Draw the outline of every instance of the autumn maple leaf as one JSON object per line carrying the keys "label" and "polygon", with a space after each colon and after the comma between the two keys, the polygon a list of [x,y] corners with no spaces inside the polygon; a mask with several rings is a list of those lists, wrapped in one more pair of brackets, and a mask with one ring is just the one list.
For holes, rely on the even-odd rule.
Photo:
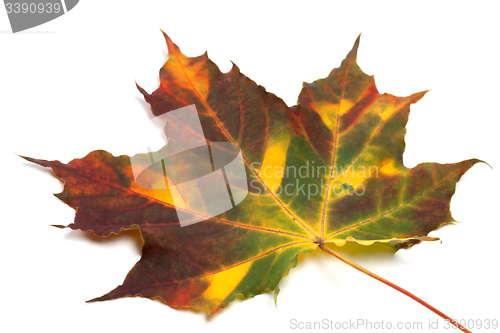
{"label": "autumn maple leaf", "polygon": [[[90,301],[101,301],[136,295],[151,298],[160,298],[171,307],[191,307],[216,312],[240,295],[246,298],[277,288],[279,282],[297,262],[298,254],[309,253],[319,247],[358,269],[407,294],[412,295],[342,257],[324,244],[344,245],[347,241],[367,245],[379,242],[398,250],[424,241],[437,240],[426,235],[440,226],[453,222],[449,207],[456,183],[465,172],[480,160],[474,159],[452,164],[424,163],[408,169],[403,164],[404,138],[411,104],[423,98],[425,91],[406,97],[378,93],[373,77],[363,73],[356,62],[359,37],[345,60],[325,78],[304,85],[296,106],[289,107],[280,99],[242,74],[236,65],[227,73],[222,73],[206,54],[192,58],[184,56],[178,47],[165,35],[170,57],[160,71],[160,87],[150,95],[138,86],[156,117],[190,106],[197,110],[205,142],[213,148],[217,142],[238,146],[247,179],[244,186],[231,187],[226,175],[226,183],[232,199],[232,208],[213,217],[191,208],[193,197],[176,195],[168,183],[165,167],[150,170],[149,178],[167,182],[164,188],[140,185],[129,156],[115,156],[100,149],[67,164],[24,157],[29,161],[51,168],[64,183],[64,191],[55,196],[77,210],[74,223],[68,225],[70,229],[90,230],[102,237],[128,229],[139,229],[144,242],[141,258],[128,274],[123,284],[105,295]],[[186,165],[174,163],[166,168],[182,175]],[[239,203],[234,200],[237,190],[249,192]],[[181,227],[181,214],[192,222]],[[436,311],[421,300],[416,300]]]}

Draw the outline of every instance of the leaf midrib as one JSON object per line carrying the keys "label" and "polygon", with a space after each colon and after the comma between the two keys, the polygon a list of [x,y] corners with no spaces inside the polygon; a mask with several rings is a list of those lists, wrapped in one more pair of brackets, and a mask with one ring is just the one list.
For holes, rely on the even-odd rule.
{"label": "leaf midrib", "polygon": [[158,283],[146,285],[142,285],[131,288],[125,289],[128,291],[132,291],[137,289],[141,289],[150,287],[159,286],[178,283],[200,279],[214,275],[228,270],[246,263],[251,262],[275,252],[282,249],[300,244],[310,244],[310,242],[295,242],[281,246],[260,254],[256,256],[227,267],[223,269],[198,276],[185,279]]}
{"label": "leaf midrib", "polygon": [[[342,89],[337,108],[337,114],[335,127],[334,140],[334,150],[332,160],[330,173],[329,178],[328,185],[323,204],[321,226],[321,236],[324,241],[326,238],[326,234],[325,225],[327,208],[331,185],[333,178],[333,172],[335,167],[338,141],[338,131],[340,115],[340,108],[344,93],[345,89],[345,85],[351,62],[351,57],[349,57],[344,75],[342,82]],[[327,87],[329,88],[330,92],[331,90],[327,83]]]}
{"label": "leaf midrib", "polygon": [[[169,208],[178,209],[197,216],[206,218],[206,220],[213,220],[243,228],[262,231],[272,233],[280,234],[306,239],[313,241],[315,240],[306,236],[284,231],[265,228],[249,225],[242,224],[237,222],[225,220],[217,217],[211,217],[185,209],[157,199],[142,193],[133,191],[132,189],[116,184],[83,172],[78,168],[70,166],[69,164],[65,164],[58,161],[54,161],[60,165],[56,167],[67,169],[65,171],[77,173],[82,176],[86,177],[95,182],[99,182],[106,185],[137,196],[141,197]],[[35,163],[52,167],[50,164],[55,162],[33,159],[28,157],[22,157],[28,160]],[[113,226],[122,227],[127,225],[114,224]],[[158,226],[161,224],[155,224],[150,227]],[[164,224],[164,226],[170,225],[172,224]],[[78,209],[78,206],[73,207]]]}
{"label": "leaf midrib", "polygon": [[[337,234],[353,229],[357,227],[376,220],[385,216],[389,215],[398,210],[422,198],[430,191],[440,186],[445,182],[454,176],[462,171],[462,167],[460,169],[450,175],[444,179],[440,182],[432,186],[407,202],[385,213],[381,214],[377,216],[361,222],[355,224],[341,230],[339,230],[329,235],[325,240],[329,239]],[[402,187],[401,191],[402,193],[404,189]]]}

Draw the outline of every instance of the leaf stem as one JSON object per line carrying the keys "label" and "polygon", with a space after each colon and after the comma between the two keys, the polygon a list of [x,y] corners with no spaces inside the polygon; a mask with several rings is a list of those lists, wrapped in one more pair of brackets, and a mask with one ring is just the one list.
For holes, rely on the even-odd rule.
{"label": "leaf stem", "polygon": [[326,252],[334,256],[345,263],[358,270],[379,281],[393,288],[416,301],[427,308],[448,321],[464,332],[471,333],[471,331],[461,325],[457,322],[424,301],[406,290],[383,278],[364,268],[344,257],[338,253],[331,249],[327,247],[324,243],[320,243],[319,247]]}

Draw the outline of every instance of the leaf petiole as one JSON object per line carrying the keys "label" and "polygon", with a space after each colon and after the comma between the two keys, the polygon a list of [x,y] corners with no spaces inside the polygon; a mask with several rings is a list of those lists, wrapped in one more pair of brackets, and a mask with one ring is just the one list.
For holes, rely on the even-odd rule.
{"label": "leaf petiole", "polygon": [[459,323],[416,296],[406,290],[383,278],[364,268],[344,257],[335,251],[327,247],[324,243],[320,243],[319,246],[322,250],[334,256],[345,263],[358,270],[379,281],[393,288],[411,298],[424,306],[438,315],[447,320],[458,328],[464,332],[472,333],[471,331],[459,324]]}

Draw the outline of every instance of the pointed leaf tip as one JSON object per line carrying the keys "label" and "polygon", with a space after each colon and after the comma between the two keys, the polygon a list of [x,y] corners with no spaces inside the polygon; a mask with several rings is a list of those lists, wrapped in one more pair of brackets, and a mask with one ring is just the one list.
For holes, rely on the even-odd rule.
{"label": "pointed leaf tip", "polygon": [[240,69],[239,68],[234,62],[230,60],[230,61],[232,65],[231,70],[230,68],[230,72],[237,71],[235,72],[240,73]]}
{"label": "pointed leaf tip", "polygon": [[356,46],[356,43],[359,47],[359,45],[360,40],[362,33],[361,31],[356,39],[355,44]]}
{"label": "pointed leaf tip", "polygon": [[485,161],[478,159],[475,158],[473,159],[468,160],[472,162],[472,163],[471,167],[476,164],[479,163],[483,163],[490,167],[492,170],[493,168],[490,164]]}
{"label": "pointed leaf tip", "polygon": [[347,57],[348,58],[352,57],[354,61],[355,61],[357,57],[357,53],[359,46],[360,42],[361,32],[356,39],[356,40],[352,48]]}
{"label": "pointed leaf tip", "polygon": [[422,92],[415,93],[409,96],[410,102],[412,104],[416,103],[417,102],[427,94],[430,90],[426,90],[424,91],[420,91]]}
{"label": "pointed leaf tip", "polygon": [[164,31],[160,29],[166,41],[169,54],[179,53],[180,51],[179,47],[178,47]]}
{"label": "pointed leaf tip", "polygon": [[274,291],[274,299],[275,307],[278,308],[277,303],[277,298],[280,292],[280,288],[277,286]]}
{"label": "pointed leaf tip", "polygon": [[137,83],[136,81],[136,86],[139,91],[142,94],[146,97],[150,97],[150,94],[143,89],[142,87],[137,84]]}
{"label": "pointed leaf tip", "polygon": [[47,166],[47,162],[49,161],[38,159],[37,159],[25,156],[19,155],[17,155],[24,159],[30,162],[44,166]]}
{"label": "pointed leaf tip", "polygon": [[61,229],[63,229],[67,228],[67,226],[61,225],[48,225],[54,227]]}

